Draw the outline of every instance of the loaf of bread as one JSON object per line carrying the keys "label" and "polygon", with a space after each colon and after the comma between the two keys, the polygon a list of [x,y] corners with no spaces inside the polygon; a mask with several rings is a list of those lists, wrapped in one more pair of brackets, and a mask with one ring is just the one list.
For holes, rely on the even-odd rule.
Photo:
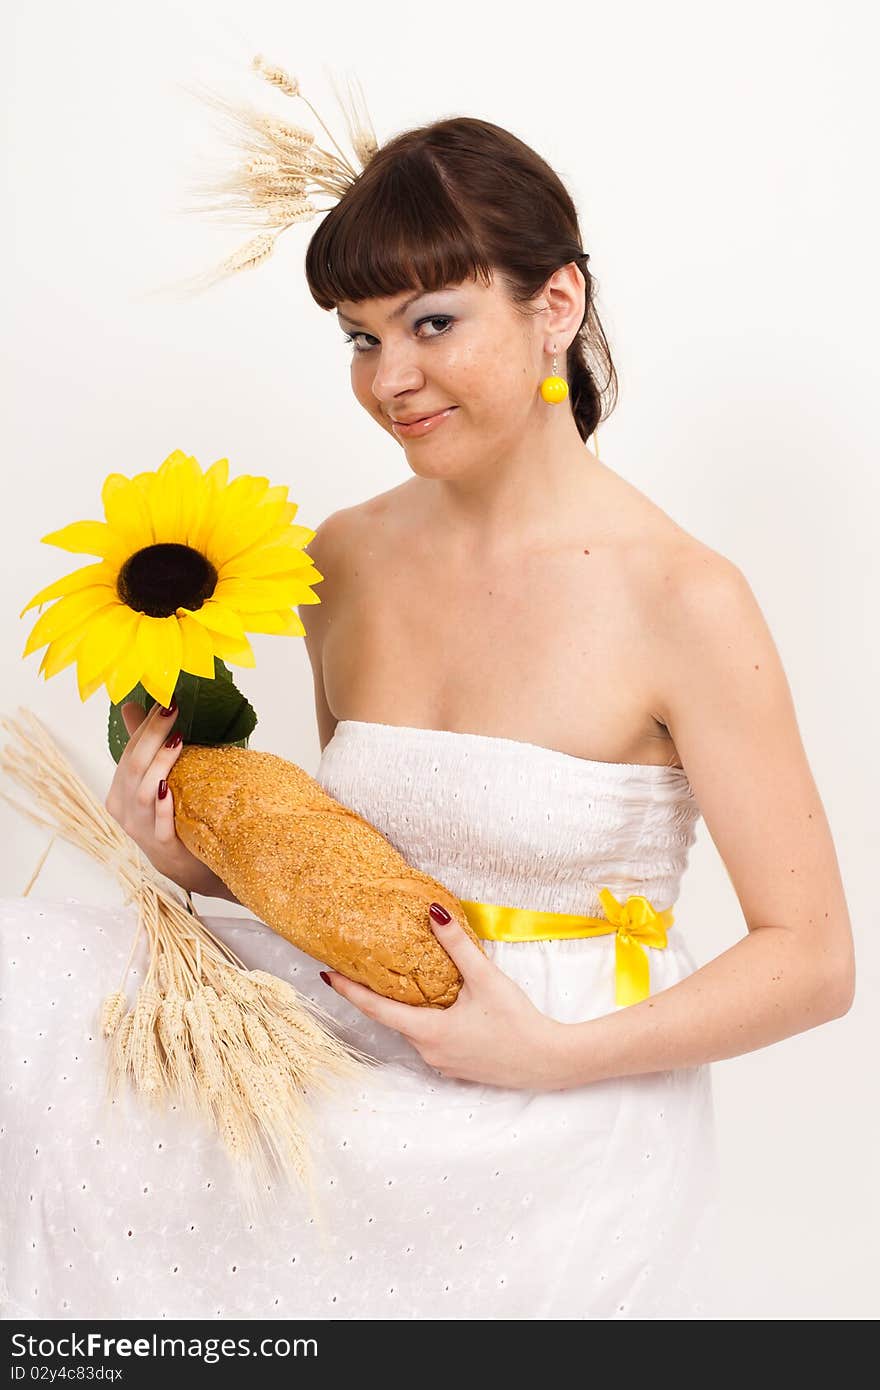
{"label": "loaf of bread", "polygon": [[270,753],[228,745],[210,746],[186,746],[167,777],[173,797],[177,835],[192,853],[212,869],[251,913],[308,955],[381,994],[410,1004],[447,1007],[456,1001],[462,982],[460,971],[433,933],[428,910],[431,901],[443,905],[483,950],[459,900],[434,878],[412,867],[377,827],[326,793],[319,783],[297,765]]}

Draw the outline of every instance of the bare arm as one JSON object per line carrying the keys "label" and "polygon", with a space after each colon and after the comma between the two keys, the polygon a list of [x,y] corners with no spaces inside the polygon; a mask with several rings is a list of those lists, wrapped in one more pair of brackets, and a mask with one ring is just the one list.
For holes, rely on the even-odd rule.
{"label": "bare arm", "polygon": [[704,819],[726,867],[744,915],[747,934],[733,946],[677,984],[601,1018],[563,1027],[558,1034],[558,1077],[564,1087],[609,1077],[692,1066],[746,1053],[844,1015],[850,1007],[856,983],[852,931],[836,853],[824,809],[803,748],[787,678],[761,610],[742,572],[724,557],[702,549],[672,563],[662,581],[656,610],[660,642],[652,655],[658,675],[657,711],[672,735]]}
{"label": "bare arm", "polygon": [[226,884],[214,873],[213,878],[214,882],[202,888],[189,889],[190,892],[198,892],[205,896],[222,898],[234,903],[241,905],[240,901]]}
{"label": "bare arm", "polygon": [[223,898],[231,902],[241,905],[240,901],[223,881],[218,878],[216,886],[213,891],[208,893],[208,895]]}
{"label": "bare arm", "polygon": [[234,903],[241,903],[228,887],[208,865],[201,862],[196,870],[193,866],[187,873],[165,874],[174,882],[191,894],[195,893],[201,896],[223,898]]}

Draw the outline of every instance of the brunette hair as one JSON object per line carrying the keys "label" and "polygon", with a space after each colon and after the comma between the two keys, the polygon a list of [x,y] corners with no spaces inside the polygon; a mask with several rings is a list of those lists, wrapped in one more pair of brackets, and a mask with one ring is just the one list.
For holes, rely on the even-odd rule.
{"label": "brunette hair", "polygon": [[569,402],[584,443],[617,404],[617,377],[595,303],[595,279],[588,270],[575,207],[559,176],[533,149],[503,127],[475,118],[459,115],[406,131],[380,146],[360,175],[329,211],[308,244],[305,265],[308,289],[319,306],[329,310],[341,301],[396,295],[407,290],[430,292],[480,275],[488,286],[494,270],[518,308],[535,297],[556,269],[574,260],[583,272],[586,287],[584,318],[566,354],[563,372],[569,384]]}

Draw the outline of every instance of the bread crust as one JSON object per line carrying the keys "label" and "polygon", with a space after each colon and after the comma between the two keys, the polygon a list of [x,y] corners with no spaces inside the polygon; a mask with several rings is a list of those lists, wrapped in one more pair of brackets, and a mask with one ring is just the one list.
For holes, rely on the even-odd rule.
{"label": "bread crust", "polygon": [[225,745],[191,745],[183,749],[167,778],[173,796],[177,834],[190,851],[209,866],[255,916],[308,955],[383,995],[414,1005],[447,1007],[456,1001],[462,984],[461,973],[432,931],[428,907],[434,901],[443,905],[478,946],[484,949],[459,900],[434,878],[412,867],[377,827],[327,793],[318,782],[297,765],[271,753]]}

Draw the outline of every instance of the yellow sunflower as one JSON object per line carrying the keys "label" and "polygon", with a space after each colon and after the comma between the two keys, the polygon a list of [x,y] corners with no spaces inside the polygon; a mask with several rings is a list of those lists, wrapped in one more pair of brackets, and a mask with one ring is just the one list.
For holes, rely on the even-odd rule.
{"label": "yellow sunflower", "polygon": [[323,578],[303,549],[316,533],[292,522],[298,506],[287,500],[287,486],[270,487],[268,478],[244,475],[228,482],[228,459],[218,460],[203,473],[196,459],[176,449],[156,471],[139,473],[130,479],[118,473],[108,475],[101,492],[106,521],[77,521],[41,539],[71,552],[100,556],[100,561],[76,570],[36,593],[19,615],[54,598],[58,601],[37,619],[22,656],[48,644],[38,672],[48,679],[76,660],[79,695],[84,703],[102,684],[117,706],[140,683],[153,699],[168,707],[181,672],[213,681],[216,657],[242,667],[256,666],[246,632],[304,636],[304,627],[293,605],[321,602],[310,586]]}

